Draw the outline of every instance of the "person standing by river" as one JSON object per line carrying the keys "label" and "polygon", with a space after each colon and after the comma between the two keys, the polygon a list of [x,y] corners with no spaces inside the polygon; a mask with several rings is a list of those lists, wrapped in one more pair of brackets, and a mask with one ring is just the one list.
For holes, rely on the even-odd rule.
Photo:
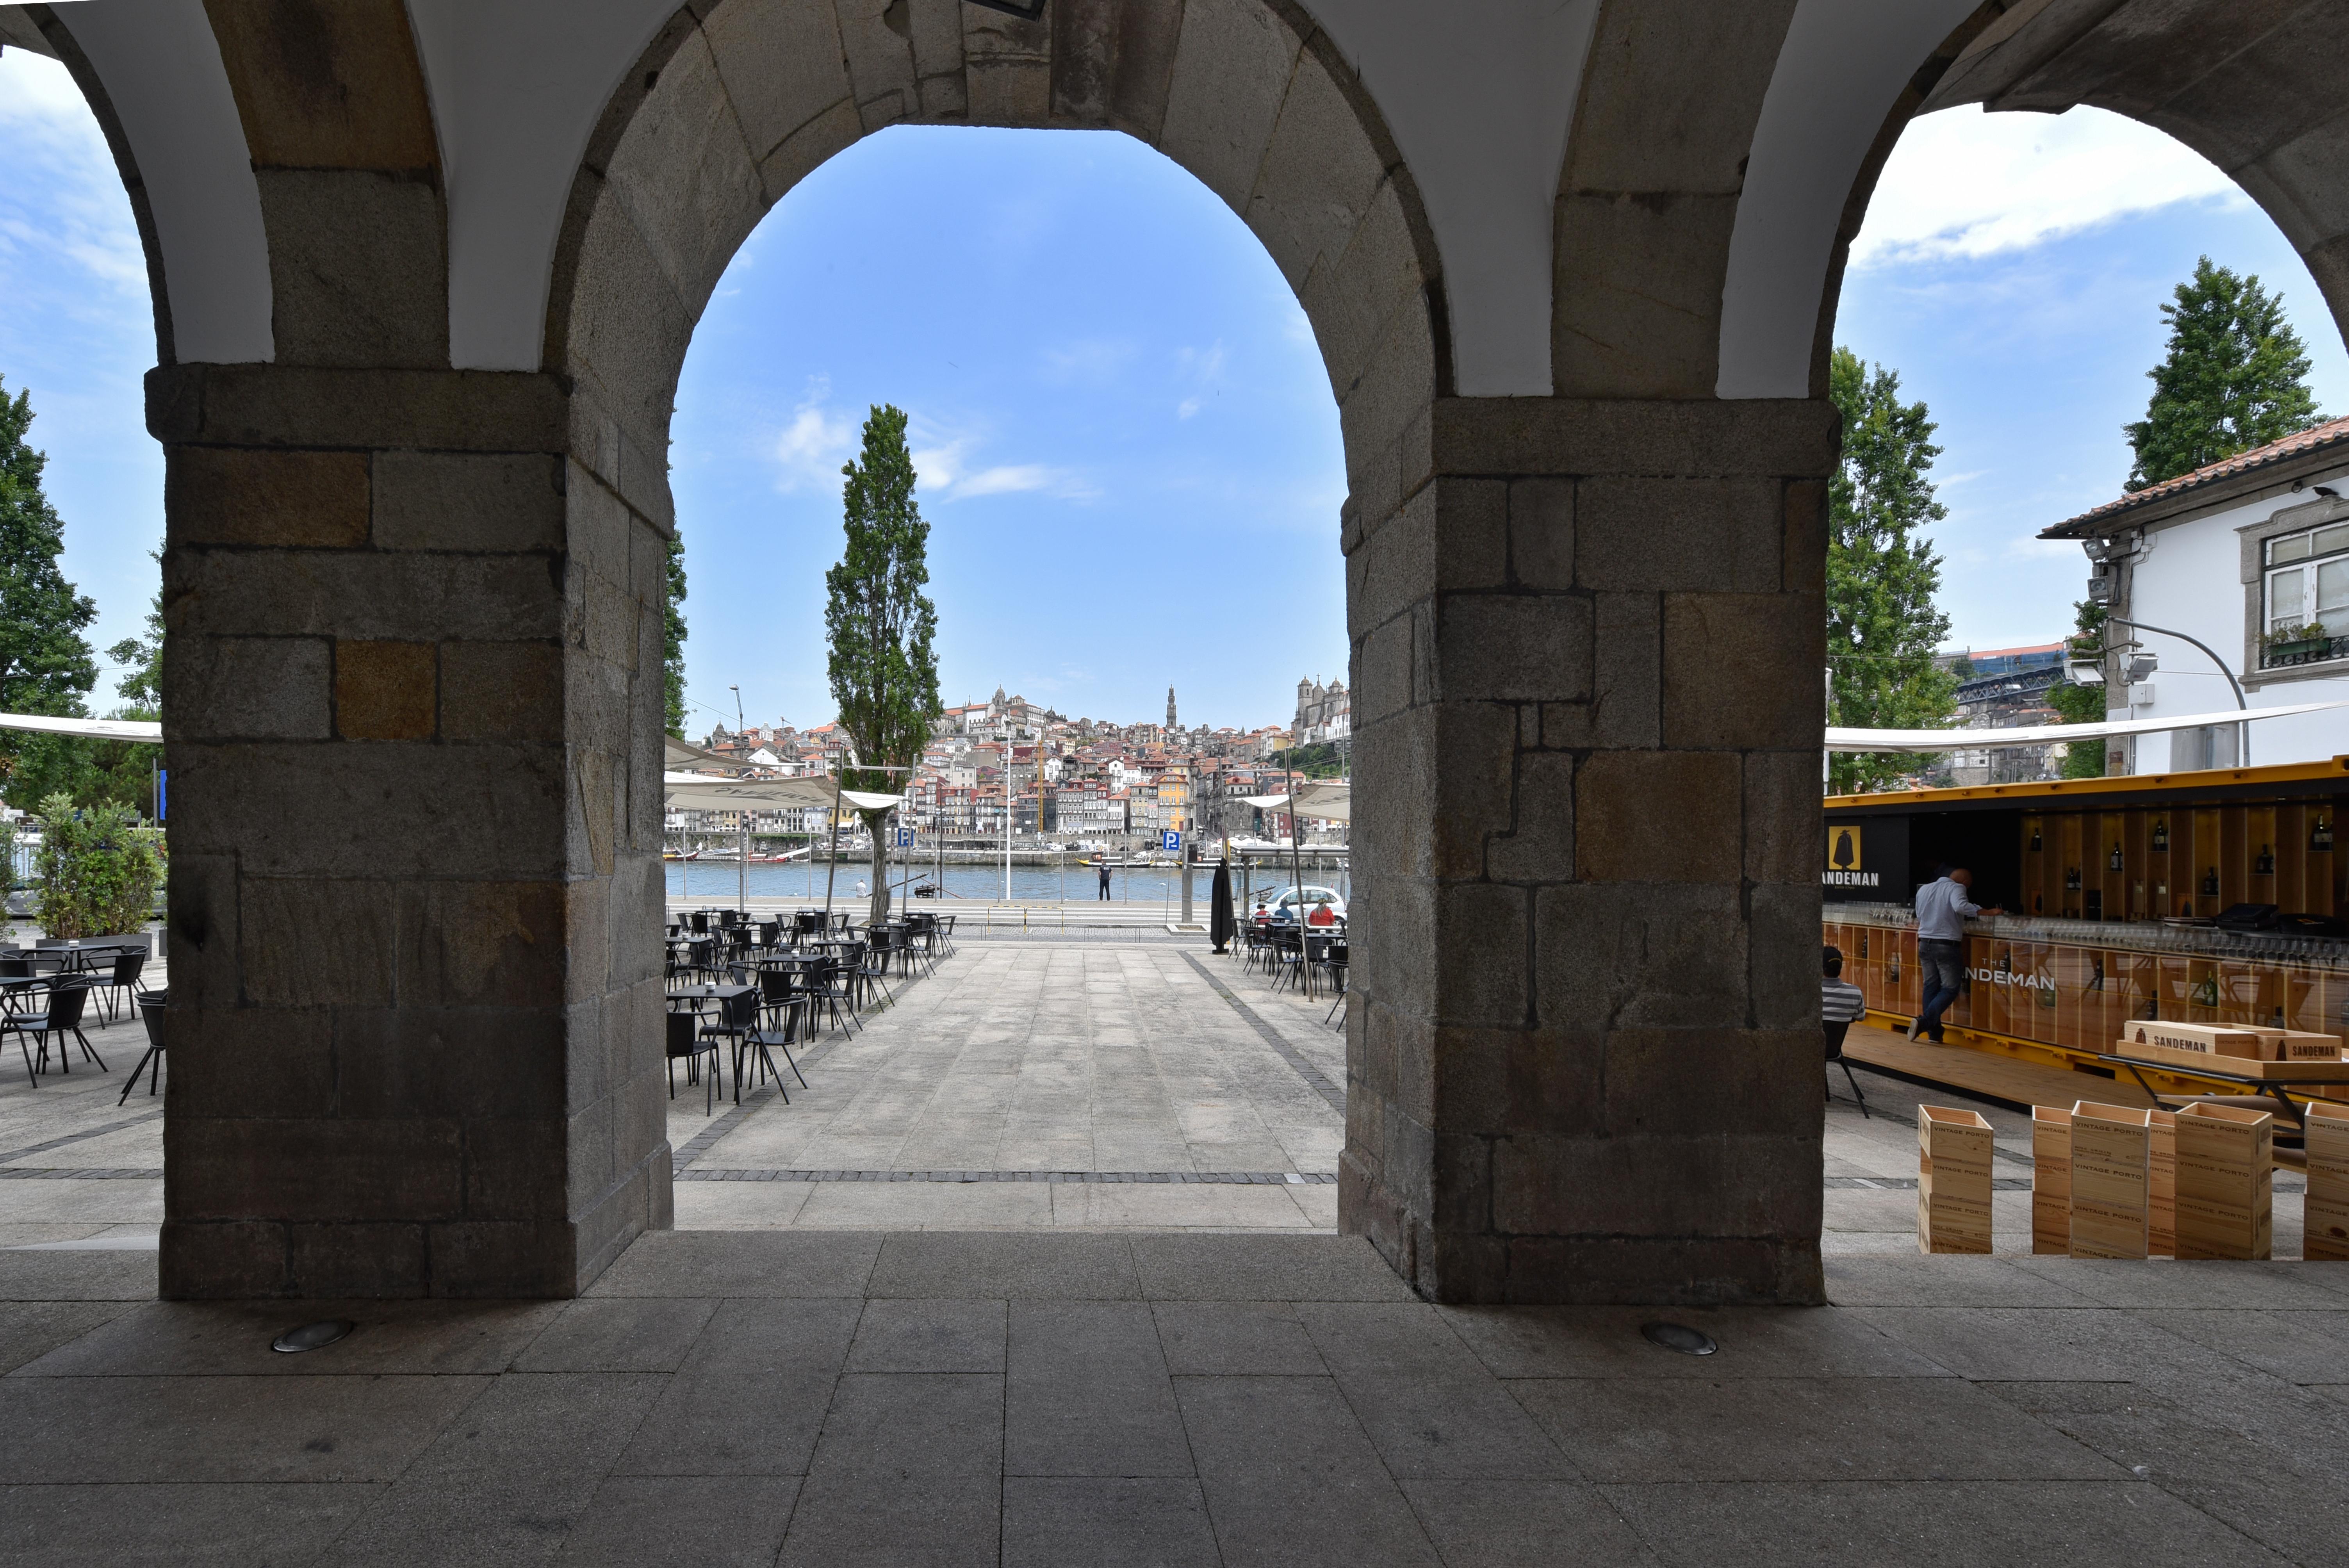
{"label": "person standing by river", "polygon": [[1111,869],[1105,857],[1099,861],[1099,887],[1098,901],[1109,901],[1111,894]]}

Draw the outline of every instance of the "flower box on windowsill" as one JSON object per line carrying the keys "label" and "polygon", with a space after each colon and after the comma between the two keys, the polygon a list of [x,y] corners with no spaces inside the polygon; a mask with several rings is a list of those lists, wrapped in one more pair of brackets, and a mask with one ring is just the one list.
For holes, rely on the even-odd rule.
{"label": "flower box on windowsill", "polygon": [[2261,668],[2273,668],[2309,664],[2339,656],[2335,646],[2345,639],[2315,638],[2270,645],[2261,649]]}

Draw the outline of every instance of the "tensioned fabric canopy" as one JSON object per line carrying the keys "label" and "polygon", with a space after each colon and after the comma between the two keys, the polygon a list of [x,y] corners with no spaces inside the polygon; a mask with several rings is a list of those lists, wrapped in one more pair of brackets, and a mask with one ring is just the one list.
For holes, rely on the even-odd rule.
{"label": "tensioned fabric canopy", "polygon": [[[1296,793],[1297,814],[1339,820],[1350,820],[1350,783],[1313,782],[1303,785]],[[1262,810],[1288,810],[1290,798],[1286,794],[1243,798],[1246,803]]]}
{"label": "tensioned fabric canopy", "polygon": [[748,770],[748,766],[739,758],[726,757],[692,745],[674,736],[665,736],[665,767],[670,770],[688,769],[707,772],[715,771],[739,774]]}
{"label": "tensioned fabric canopy", "polygon": [[2154,719],[2025,727],[1997,729],[1886,729],[1828,727],[1826,732],[1825,749],[1847,752],[1942,752],[2030,746],[2229,725],[2349,707],[2349,702],[2335,701],[2226,711]]}
{"label": "tensioned fabric canopy", "polygon": [[802,807],[828,808],[837,799],[850,808],[866,810],[886,810],[903,803],[904,796],[838,789],[832,778],[822,775],[758,779],[670,771],[663,775],[664,803],[668,807],[709,810],[751,810]]}
{"label": "tensioned fabric canopy", "polygon": [[68,735],[90,738],[158,744],[163,739],[160,722],[0,713],[0,728]]}

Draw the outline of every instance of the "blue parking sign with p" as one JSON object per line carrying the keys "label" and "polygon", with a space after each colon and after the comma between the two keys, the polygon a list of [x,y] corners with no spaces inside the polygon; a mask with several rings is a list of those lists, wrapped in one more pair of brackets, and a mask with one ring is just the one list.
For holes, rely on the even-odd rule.
{"label": "blue parking sign with p", "polygon": [[901,829],[897,830],[896,841],[897,846],[903,848],[914,847],[915,841],[915,830],[910,829]]}
{"label": "blue parking sign with p", "polygon": [[1164,830],[1162,834],[1162,849],[1168,852],[1180,852],[1182,834],[1177,830]]}

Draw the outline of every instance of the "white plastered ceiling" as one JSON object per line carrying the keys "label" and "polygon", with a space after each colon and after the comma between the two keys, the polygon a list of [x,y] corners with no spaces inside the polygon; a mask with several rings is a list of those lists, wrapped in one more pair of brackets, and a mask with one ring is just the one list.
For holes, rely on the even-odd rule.
{"label": "white plastered ceiling", "polygon": [[1837,224],[1862,163],[1903,88],[1936,46],[1977,8],[1978,0],[1801,0],[1780,52],[1758,120],[1736,214],[1724,283],[1716,395],[1723,398],[1799,398],[1808,396],[1810,359]]}

